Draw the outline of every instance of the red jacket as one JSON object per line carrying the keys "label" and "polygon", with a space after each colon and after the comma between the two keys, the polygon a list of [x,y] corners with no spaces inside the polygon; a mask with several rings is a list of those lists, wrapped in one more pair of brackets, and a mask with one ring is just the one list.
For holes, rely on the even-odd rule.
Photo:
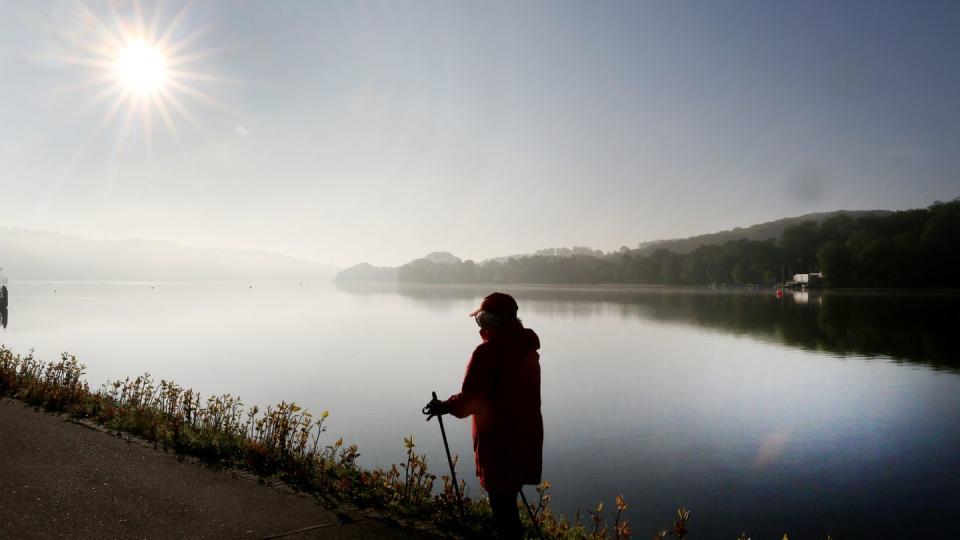
{"label": "red jacket", "polygon": [[468,364],[461,391],[444,402],[448,411],[459,419],[473,414],[473,436],[477,473],[482,486],[489,492],[516,493],[523,484],[539,484],[541,480],[543,435],[540,394],[539,338],[532,330],[524,328],[518,320],[490,332],[480,332],[485,341],[475,349]]}

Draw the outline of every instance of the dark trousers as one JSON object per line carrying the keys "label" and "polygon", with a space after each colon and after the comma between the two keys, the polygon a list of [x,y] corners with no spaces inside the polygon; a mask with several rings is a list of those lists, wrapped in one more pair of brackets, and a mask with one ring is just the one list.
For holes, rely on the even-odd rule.
{"label": "dark trousers", "polygon": [[491,507],[498,536],[501,540],[518,540],[523,538],[523,531],[519,516],[517,501],[518,492],[508,493],[500,493],[488,492]]}

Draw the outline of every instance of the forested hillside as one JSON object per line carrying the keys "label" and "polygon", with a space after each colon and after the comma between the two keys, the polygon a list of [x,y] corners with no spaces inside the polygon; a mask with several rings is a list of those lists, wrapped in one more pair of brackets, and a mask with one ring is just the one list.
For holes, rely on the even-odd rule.
{"label": "forested hillside", "polygon": [[818,224],[828,219],[840,216],[846,216],[854,218],[878,215],[888,215],[892,211],[882,210],[854,211],[840,210],[842,211],[813,213],[804,215],[780,219],[759,224],[685,238],[661,240],[641,243],[638,247],[638,251],[644,255],[648,255],[659,249],[664,249],[677,253],[685,254],[703,245],[721,245],[728,242],[742,239],[760,241],[780,238],[787,228],[806,222],[813,222]]}
{"label": "forested hillside", "polygon": [[417,259],[398,268],[397,279],[402,282],[437,283],[611,283],[704,285],[709,284],[773,284],[794,273],[823,271],[828,285],[851,287],[901,287],[905,288],[956,287],[955,273],[960,261],[960,198],[946,203],[937,203],[927,208],[890,212],[838,213],[821,221],[804,221],[785,227],[779,237],[762,240],[738,239],[719,244],[701,245],[686,252],[677,252],[660,247],[650,252],[644,247],[599,255],[574,254],[525,256],[491,260],[481,263],[453,258],[440,263],[434,258]]}

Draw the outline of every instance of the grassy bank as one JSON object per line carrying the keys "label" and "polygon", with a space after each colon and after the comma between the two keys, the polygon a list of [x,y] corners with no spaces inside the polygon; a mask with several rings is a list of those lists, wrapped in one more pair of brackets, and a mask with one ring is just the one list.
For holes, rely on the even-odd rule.
{"label": "grassy bank", "polygon": [[[84,367],[75,357],[64,354],[59,361],[45,363],[29,355],[18,355],[0,345],[0,393],[51,410],[94,421],[114,430],[127,432],[215,464],[244,468],[265,476],[278,477],[296,488],[366,508],[374,508],[398,518],[418,522],[452,535],[479,538],[493,537],[491,512],[486,498],[465,498],[461,511],[449,477],[430,474],[426,457],[418,453],[412,436],[403,438],[405,452],[403,461],[386,468],[366,469],[357,464],[358,448],[341,440],[329,441],[324,438],[328,412],[315,416],[290,401],[263,409],[243,404],[240,399],[227,393],[203,398],[196,392],[166,380],[156,381],[148,374],[131,379],[112,381],[92,392],[83,377]],[[572,520],[554,514],[550,508],[549,481],[536,488],[538,499],[532,502],[536,528],[525,512],[520,512],[529,536],[536,537],[538,527],[544,538],[583,539],[630,538],[632,529],[627,519],[628,503],[618,495],[612,508],[600,504],[585,512],[577,512]],[[670,529],[648,529],[656,538],[686,539],[690,511],[680,508]]]}

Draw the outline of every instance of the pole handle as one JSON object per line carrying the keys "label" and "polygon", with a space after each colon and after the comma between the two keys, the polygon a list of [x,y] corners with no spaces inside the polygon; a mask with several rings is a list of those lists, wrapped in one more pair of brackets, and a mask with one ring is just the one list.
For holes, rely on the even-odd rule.
{"label": "pole handle", "polygon": [[430,409],[429,411],[430,406],[433,402],[438,401],[438,398],[435,390],[432,393],[432,401],[423,407],[422,413],[427,416],[427,421],[430,421],[435,415],[440,421],[440,414],[431,414]]}

